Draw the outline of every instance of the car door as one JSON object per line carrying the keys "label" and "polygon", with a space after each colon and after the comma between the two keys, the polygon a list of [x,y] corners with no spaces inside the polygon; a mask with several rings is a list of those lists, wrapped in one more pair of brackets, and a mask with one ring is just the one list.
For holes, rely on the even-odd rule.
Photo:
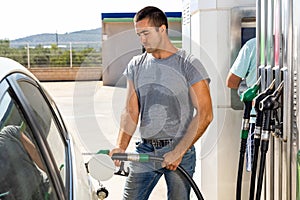
{"label": "car door", "polygon": [[[11,185],[7,184],[5,187],[0,187],[0,200],[2,195],[7,199],[73,199],[72,178],[70,157],[65,129],[59,116],[53,111],[51,103],[44,92],[34,80],[24,74],[16,73],[9,76],[1,82],[0,86],[1,90],[0,97],[0,115],[1,119],[0,130],[5,134],[0,134],[0,139],[2,139],[2,146],[8,156],[3,153],[2,157],[6,161],[0,163],[7,163],[0,166],[6,173],[4,182],[10,182]],[[35,175],[40,177],[34,179]],[[34,147],[30,149],[30,144]],[[16,130],[14,134],[12,130]],[[7,142],[9,141],[17,141],[15,142]],[[1,191],[2,188],[6,189]]]}

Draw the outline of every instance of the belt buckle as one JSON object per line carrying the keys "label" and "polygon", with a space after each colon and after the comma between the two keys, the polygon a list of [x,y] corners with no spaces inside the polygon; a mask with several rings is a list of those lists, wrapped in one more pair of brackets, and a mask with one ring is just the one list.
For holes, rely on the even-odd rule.
{"label": "belt buckle", "polygon": [[162,147],[167,146],[169,144],[168,141],[169,140],[161,140],[160,142]]}
{"label": "belt buckle", "polygon": [[172,143],[172,139],[167,139],[161,140],[151,139],[147,140],[147,138],[145,141],[150,144],[156,147],[163,147],[171,144]]}
{"label": "belt buckle", "polygon": [[170,141],[168,140],[155,140],[155,146],[158,147],[164,147],[170,144]]}
{"label": "belt buckle", "polygon": [[157,147],[161,147],[161,145],[159,141],[160,140],[152,140],[152,142],[151,142],[153,146]]}

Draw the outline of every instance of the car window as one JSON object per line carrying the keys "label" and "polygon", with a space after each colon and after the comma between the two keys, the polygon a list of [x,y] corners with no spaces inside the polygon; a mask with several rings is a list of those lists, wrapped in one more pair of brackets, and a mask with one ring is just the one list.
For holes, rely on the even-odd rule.
{"label": "car window", "polygon": [[32,132],[25,119],[19,107],[11,97],[9,93],[5,92],[0,98],[0,199],[17,199],[15,200],[31,199],[36,200],[57,199],[53,185],[50,180],[39,150],[33,136]]}
{"label": "car window", "polygon": [[39,125],[42,129],[42,133],[46,138],[56,163],[57,168],[60,170],[60,174],[65,185],[66,185],[66,144],[63,138],[59,128],[54,118],[47,102],[44,98],[39,89],[32,84],[26,81],[19,81],[18,83],[30,105],[35,114],[35,116],[38,120]]}

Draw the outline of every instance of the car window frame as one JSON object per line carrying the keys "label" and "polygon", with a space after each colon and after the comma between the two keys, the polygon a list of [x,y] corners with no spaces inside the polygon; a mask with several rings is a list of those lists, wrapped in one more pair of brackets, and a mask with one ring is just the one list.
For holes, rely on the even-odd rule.
{"label": "car window frame", "polygon": [[[3,97],[4,99],[4,96],[7,92],[8,88],[9,90],[9,85],[7,81],[5,80],[7,79],[3,79],[0,83],[0,103]],[[0,124],[1,125],[1,122]],[[1,129],[1,126],[0,127]]]}
{"label": "car window frame", "polygon": [[[8,90],[12,97],[19,105],[23,115],[28,119],[27,122],[30,127],[33,131],[33,136],[36,142],[41,153],[50,177],[56,190],[56,192],[60,199],[69,199],[70,194],[69,194],[72,190],[72,186],[70,180],[72,175],[68,172],[72,172],[70,159],[69,148],[69,143],[67,142],[65,125],[61,125],[62,121],[58,120],[52,106],[54,102],[50,103],[49,96],[44,95],[44,91],[38,83],[33,79],[27,75],[22,73],[13,73],[6,77],[9,86]],[[60,131],[64,144],[66,148],[65,156],[66,156],[66,165],[67,170],[66,179],[66,185],[63,184],[63,181],[59,175],[59,170],[55,164],[54,158],[47,141],[43,134],[36,134],[41,132],[40,128],[36,124],[38,123],[33,111],[28,102],[27,99],[19,85],[19,81],[25,81],[32,85],[38,89],[45,100],[51,112],[53,118],[57,126]]]}
{"label": "car window frame", "polygon": [[6,80],[7,79],[5,79],[1,81],[0,84],[0,100],[1,100],[7,91],[9,87],[9,85]]}

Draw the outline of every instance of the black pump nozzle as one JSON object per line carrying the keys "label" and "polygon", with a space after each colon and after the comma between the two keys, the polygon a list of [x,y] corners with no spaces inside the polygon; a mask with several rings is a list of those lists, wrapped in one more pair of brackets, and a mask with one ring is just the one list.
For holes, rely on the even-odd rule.
{"label": "black pump nozzle", "polygon": [[278,87],[273,93],[274,94],[269,95],[262,100],[259,104],[259,109],[260,111],[271,110],[277,109],[280,105],[279,101],[278,101],[281,94],[282,94],[283,84],[283,80]]}
{"label": "black pump nozzle", "polygon": [[[272,110],[276,110],[280,105],[279,98],[282,93],[283,85],[283,81],[282,81],[276,90],[270,95],[269,95],[262,100],[259,104],[259,110],[263,112],[264,112],[263,129],[263,131],[265,131],[268,133],[270,131],[271,119],[271,114]],[[268,140],[268,138],[264,138],[267,140]]]}
{"label": "black pump nozzle", "polygon": [[260,132],[262,125],[263,118],[263,114],[261,110],[259,108],[260,103],[269,95],[270,95],[274,92],[275,80],[276,79],[274,79],[269,86],[269,87],[262,92],[254,98],[253,103],[254,101],[254,107],[256,111],[257,115],[256,113],[255,132],[255,134],[257,138],[260,138]]}
{"label": "black pump nozzle", "polygon": [[258,110],[259,112],[259,103],[266,97],[274,92],[275,80],[275,78],[271,83],[267,89],[262,92],[254,98],[254,106],[257,112]]}

